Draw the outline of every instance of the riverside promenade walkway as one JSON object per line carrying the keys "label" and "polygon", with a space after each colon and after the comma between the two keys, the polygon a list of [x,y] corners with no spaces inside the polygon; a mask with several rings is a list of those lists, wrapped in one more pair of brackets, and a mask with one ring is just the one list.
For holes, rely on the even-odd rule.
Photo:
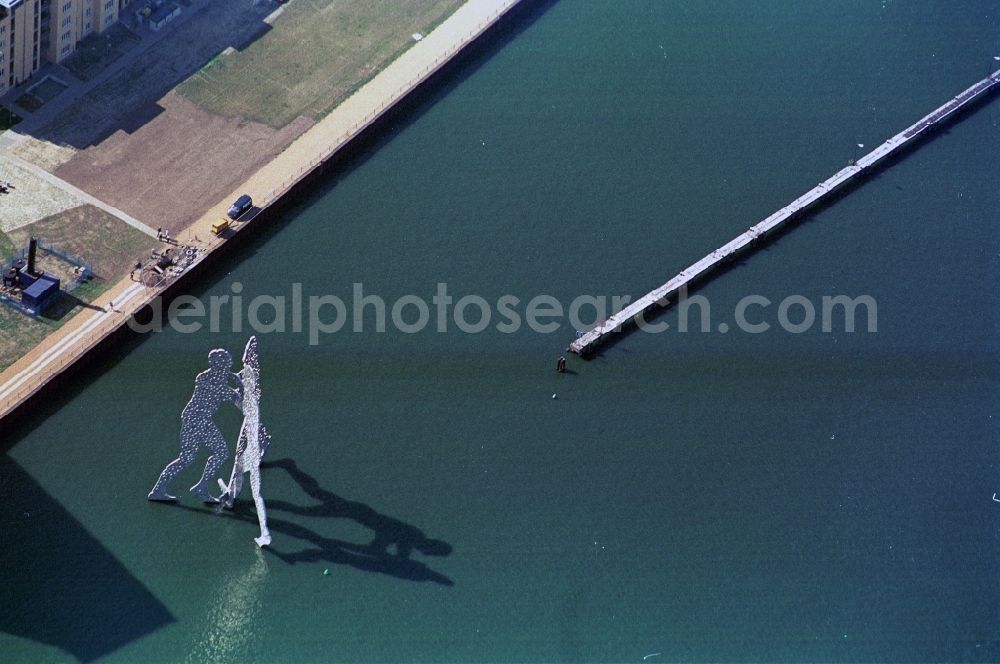
{"label": "riverside promenade walkway", "polygon": [[818,204],[838,189],[898,150],[910,143],[963,108],[1000,86],[1000,69],[967,89],[915,123],[889,139],[869,153],[836,173],[727,243],[686,268],[662,285],[627,306],[594,328],[581,335],[570,344],[569,350],[581,356],[587,356],[613,335],[648,312],[668,305],[670,297],[738,254],[757,244],[759,240],[777,231],[787,222],[805,210]]}
{"label": "riverside promenade walkway", "polygon": [[[244,192],[251,194],[259,208],[264,209],[278,200],[481,35],[521,0],[470,0],[428,34],[421,39],[230,194],[221,200],[178,236],[179,243],[199,246],[199,259],[188,270],[210,254],[224,247],[227,239],[215,237],[210,230],[213,223],[224,215],[231,201]],[[155,288],[145,287],[125,278],[96,300],[91,308],[77,315],[0,375],[0,421],[27,401],[46,384],[83,357],[103,340],[123,326],[135,312],[151,302],[179,279],[185,279],[183,274]],[[237,225],[235,233],[252,224],[252,220]]]}

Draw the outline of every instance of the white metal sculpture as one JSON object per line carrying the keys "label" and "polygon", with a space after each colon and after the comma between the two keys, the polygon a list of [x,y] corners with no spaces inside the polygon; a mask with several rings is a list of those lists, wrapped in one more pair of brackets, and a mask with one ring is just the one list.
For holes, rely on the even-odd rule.
{"label": "white metal sculpture", "polygon": [[251,488],[261,532],[260,536],[254,540],[261,547],[271,544],[271,537],[268,531],[265,506],[261,492],[260,462],[270,442],[270,437],[260,420],[260,369],[256,338],[252,336],[247,344],[243,358],[243,367],[238,375],[242,384],[242,409],[244,417],[239,436],[234,464],[228,485],[221,480],[217,480],[224,493],[218,499],[224,507],[231,508],[242,487],[244,473],[249,473]]}
{"label": "white metal sculpture", "polygon": [[169,485],[174,478],[194,461],[202,444],[209,448],[210,456],[206,463],[201,479],[189,490],[205,503],[219,502],[209,494],[210,483],[229,456],[229,451],[222,433],[213,420],[213,416],[223,403],[241,404],[241,394],[238,388],[233,386],[232,356],[225,349],[215,349],[208,354],[209,368],[197,376],[193,395],[181,415],[180,454],[165,467],[148,496],[149,501],[173,501],[177,498],[168,492]]}
{"label": "white metal sculpture", "polygon": [[[242,487],[244,473],[250,473],[250,482],[261,531],[255,542],[262,547],[272,543],[267,526],[265,506],[261,493],[260,462],[270,442],[270,436],[260,419],[260,369],[256,337],[250,337],[243,355],[243,367],[237,374],[232,372],[232,356],[225,349],[214,349],[209,354],[209,369],[197,375],[193,394],[181,415],[180,455],[164,468],[147,499],[154,501],[173,501],[177,499],[167,491],[171,481],[194,461],[203,443],[211,451],[201,478],[190,490],[205,503],[221,503],[220,507],[231,508]],[[218,477],[218,472],[230,455],[224,437],[212,418],[223,403],[232,403],[240,408],[244,417],[238,438],[235,460],[228,484]],[[212,497],[207,488],[214,477],[223,491],[219,498]]]}

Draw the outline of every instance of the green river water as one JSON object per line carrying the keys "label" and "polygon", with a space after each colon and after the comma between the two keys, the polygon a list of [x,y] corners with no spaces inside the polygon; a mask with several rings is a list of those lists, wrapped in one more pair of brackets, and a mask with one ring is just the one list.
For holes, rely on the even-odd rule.
{"label": "green river water", "polygon": [[[377,333],[371,308],[359,334],[347,327],[310,345],[307,331],[260,334],[264,419],[275,437],[262,475],[274,545],[260,552],[253,508],[245,494],[233,514],[218,516],[188,495],[203,459],[178,480],[179,506],[150,504],[145,494],[177,449],[179,415],[212,347],[239,354],[250,330],[163,331],[112,354],[40,414],[36,425],[4,433],[0,613],[0,661],[217,662],[652,661],[1000,661],[998,425],[1000,419],[998,101],[993,99],[697,291],[711,302],[711,332],[679,332],[677,311],[662,315],[668,332],[629,334],[588,363],[571,356],[567,375],[553,370],[575,330],[564,318],[553,333],[497,330],[498,316],[479,334],[430,328]],[[999,7],[992,0],[839,0],[832,2],[626,0],[559,0],[521,9],[280,221],[203,281],[196,295],[288,296],[297,282],[305,295],[337,295],[350,305],[354,282],[390,303],[407,294],[430,300],[441,282],[452,296],[519,297],[521,315],[532,297],[641,295],[842,167],[863,145],[873,147],[989,73],[1000,50]],[[823,296],[869,296],[877,302],[877,330],[780,330],[777,303],[795,294],[819,306]],[[759,335],[738,330],[734,310],[748,294],[774,302],[747,315],[772,327]],[[231,408],[217,419],[231,442],[240,424]]]}

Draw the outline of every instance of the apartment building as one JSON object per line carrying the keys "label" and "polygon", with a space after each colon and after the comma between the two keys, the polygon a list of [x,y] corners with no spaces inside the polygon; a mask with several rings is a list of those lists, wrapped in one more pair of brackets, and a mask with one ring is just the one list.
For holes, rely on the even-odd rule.
{"label": "apartment building", "polygon": [[0,0],[0,93],[25,80],[40,66],[40,54],[41,0]]}
{"label": "apartment building", "polygon": [[26,80],[45,62],[59,63],[73,53],[79,41],[92,34],[102,32],[118,21],[120,10],[128,4],[128,0],[0,0],[0,94]]}

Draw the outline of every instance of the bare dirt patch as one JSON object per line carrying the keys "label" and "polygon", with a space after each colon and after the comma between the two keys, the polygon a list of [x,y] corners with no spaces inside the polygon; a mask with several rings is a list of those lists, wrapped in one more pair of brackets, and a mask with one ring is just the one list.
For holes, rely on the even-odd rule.
{"label": "bare dirt patch", "polygon": [[96,275],[107,281],[116,280],[129,272],[133,263],[156,244],[155,240],[129,226],[103,210],[89,205],[83,205],[48,217],[9,233],[10,238],[18,246],[25,246],[30,236],[40,237],[62,249],[78,256],[90,263]]}
{"label": "bare dirt patch", "polygon": [[59,279],[61,288],[65,289],[72,284],[76,278],[75,265],[62,259],[61,257],[47,251],[39,249],[36,254],[36,259],[35,264],[37,269]]}
{"label": "bare dirt patch", "polygon": [[277,154],[297,136],[311,126],[311,121],[300,118],[278,132],[262,124],[210,114],[172,92],[159,102],[165,111],[133,133],[117,132],[99,145],[84,150],[55,171],[56,175],[151,226],[165,228],[175,235],[190,224],[227,192],[231,191]]}

